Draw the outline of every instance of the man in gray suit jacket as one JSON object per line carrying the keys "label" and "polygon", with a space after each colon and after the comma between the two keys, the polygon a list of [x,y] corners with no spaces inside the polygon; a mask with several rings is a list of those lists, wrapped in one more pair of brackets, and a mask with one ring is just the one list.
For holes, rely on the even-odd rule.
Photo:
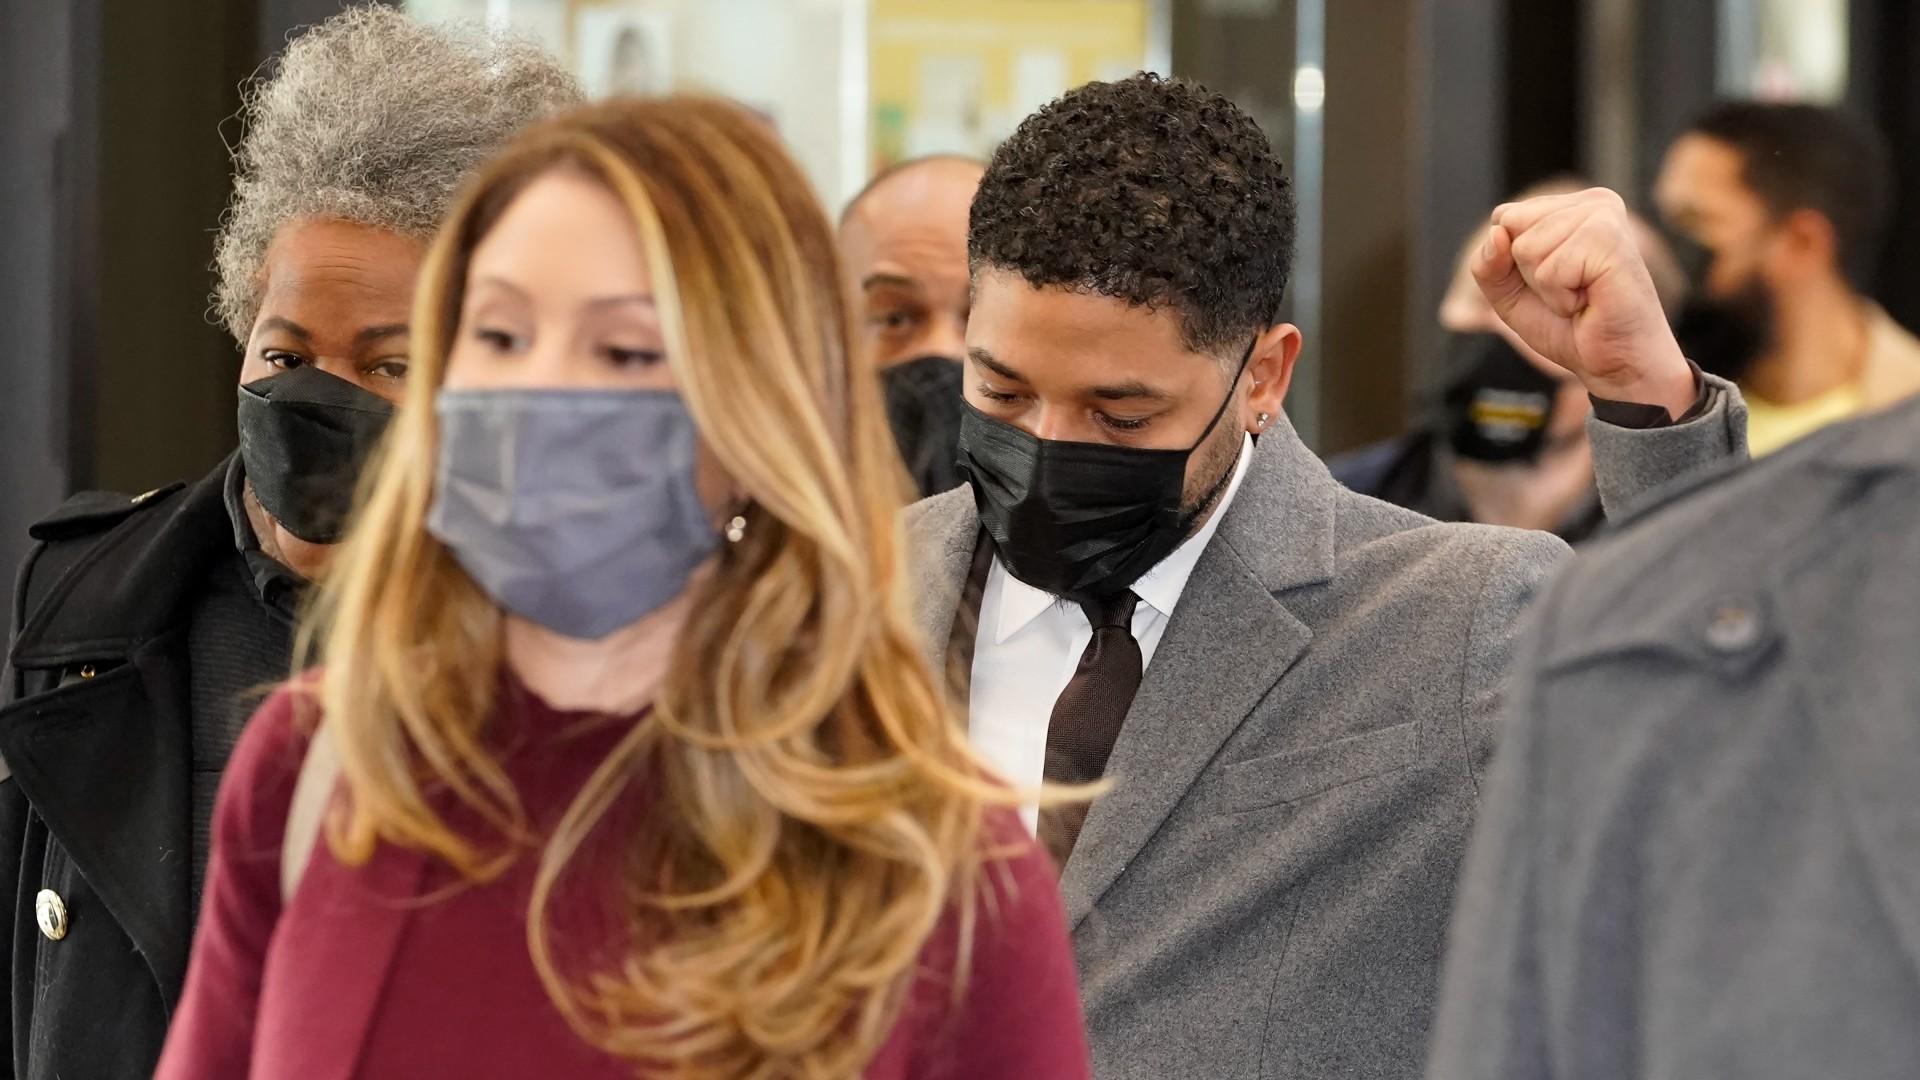
{"label": "man in gray suit jacket", "polygon": [[[1059,856],[1098,1074],[1103,1078],[1416,1077],[1421,1070],[1444,930],[1520,609],[1568,551],[1549,534],[1439,523],[1344,490],[1295,436],[1280,407],[1301,342],[1297,328],[1277,321],[1294,228],[1288,184],[1263,132],[1227,100],[1190,84],[1140,77],[1078,89],[1029,118],[995,156],[971,211],[973,289],[960,461],[970,485],[919,504],[907,517],[929,647],[968,680],[970,733],[985,757],[1023,791],[1048,780],[1113,782],[1087,814],[1041,814],[1038,831]],[[1674,345],[1617,196],[1595,191],[1502,207],[1476,269],[1491,299],[1524,340],[1583,379],[1609,417],[1592,431],[1603,497],[1614,503],[1707,459],[1742,454],[1743,414],[1730,387],[1698,378]]]}
{"label": "man in gray suit jacket", "polygon": [[1920,404],[1907,406],[1819,434],[1745,471],[1675,496],[1581,559],[1546,595],[1518,666],[1512,707],[1463,882],[1429,1076],[1435,1080],[1693,1078],[1884,1080],[1920,1076]]}

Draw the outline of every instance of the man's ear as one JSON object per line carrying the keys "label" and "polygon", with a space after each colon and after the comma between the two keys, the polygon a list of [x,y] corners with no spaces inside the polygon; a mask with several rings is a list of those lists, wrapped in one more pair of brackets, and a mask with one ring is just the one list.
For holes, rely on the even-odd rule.
{"label": "man's ear", "polygon": [[1817,210],[1803,208],[1791,212],[1781,219],[1775,234],[1784,269],[1793,276],[1800,277],[1816,274],[1841,272],[1836,231],[1831,221]]}
{"label": "man's ear", "polygon": [[1268,328],[1255,342],[1247,364],[1250,387],[1241,409],[1241,423],[1244,430],[1257,435],[1269,427],[1281,414],[1284,401],[1303,343],[1300,329],[1292,323],[1281,323]]}

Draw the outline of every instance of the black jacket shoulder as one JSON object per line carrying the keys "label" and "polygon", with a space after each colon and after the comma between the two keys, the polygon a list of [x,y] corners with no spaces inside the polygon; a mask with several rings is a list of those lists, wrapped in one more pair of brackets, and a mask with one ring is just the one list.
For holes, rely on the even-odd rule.
{"label": "black jacket shoulder", "polygon": [[55,511],[31,525],[28,530],[31,537],[44,542],[71,540],[106,531],[135,514],[163,505],[168,498],[185,489],[185,482],[177,482],[134,496],[111,492],[83,492],[70,497]]}
{"label": "black jacket shoulder", "polygon": [[232,528],[223,497],[226,462],[194,484],[177,483],[136,496],[94,491],[77,495],[29,528],[36,541],[17,579],[9,658],[14,669],[55,665],[71,650],[95,651],[149,637],[174,622],[201,569],[213,554],[232,547]]}
{"label": "black jacket shoulder", "polygon": [[28,527],[29,537],[38,542],[21,566],[14,593],[15,606],[11,629],[16,634],[24,625],[27,614],[37,609],[50,586],[81,560],[96,541],[130,518],[157,510],[186,487],[181,481],[138,495],[99,491],[81,492],[70,497],[55,510]]}

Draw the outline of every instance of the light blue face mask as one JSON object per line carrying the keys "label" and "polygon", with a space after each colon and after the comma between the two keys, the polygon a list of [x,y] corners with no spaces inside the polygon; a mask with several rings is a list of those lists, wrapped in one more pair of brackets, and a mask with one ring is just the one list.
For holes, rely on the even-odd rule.
{"label": "light blue face mask", "polygon": [[649,390],[440,390],[435,406],[440,426],[435,492],[426,527],[502,608],[569,637],[595,640],[631,624],[676,596],[720,539],[693,484],[697,429],[676,392]]}

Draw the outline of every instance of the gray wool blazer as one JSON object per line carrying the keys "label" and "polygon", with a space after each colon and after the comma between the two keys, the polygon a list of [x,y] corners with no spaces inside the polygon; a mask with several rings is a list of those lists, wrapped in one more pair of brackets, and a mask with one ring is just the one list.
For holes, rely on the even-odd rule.
{"label": "gray wool blazer", "polygon": [[1822,433],[1650,512],[1583,556],[1549,592],[1516,671],[1513,707],[1463,882],[1429,1076],[1437,1080],[1689,1080],[1693,1078],[1887,1080],[1920,1076],[1920,404],[1911,404]]}
{"label": "gray wool blazer", "polygon": [[[1374,1079],[1420,1076],[1448,912],[1486,761],[1519,612],[1569,550],[1551,534],[1436,522],[1345,490],[1283,421],[1259,440],[1251,466],[1173,613],[1109,761],[1113,790],[1094,804],[1061,881],[1098,1076],[1106,1080],[1360,1077]],[[1601,494],[1613,506],[1711,460],[1744,455],[1744,406],[1730,386],[1718,382],[1715,406],[1701,419],[1651,432],[1592,425]],[[941,663],[979,529],[970,487],[913,506],[906,522],[920,590],[918,616],[931,658]]]}

